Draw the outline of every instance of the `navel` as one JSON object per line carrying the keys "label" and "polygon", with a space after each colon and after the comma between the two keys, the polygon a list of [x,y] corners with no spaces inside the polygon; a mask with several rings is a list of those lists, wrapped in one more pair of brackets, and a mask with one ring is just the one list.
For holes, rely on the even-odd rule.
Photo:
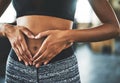
{"label": "navel", "polygon": [[34,51],[38,50],[38,48],[39,47],[35,46],[33,48]]}

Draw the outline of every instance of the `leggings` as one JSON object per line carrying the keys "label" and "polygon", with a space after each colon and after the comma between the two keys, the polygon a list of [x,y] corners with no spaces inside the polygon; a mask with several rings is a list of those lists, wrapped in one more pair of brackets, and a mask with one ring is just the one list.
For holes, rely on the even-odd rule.
{"label": "leggings", "polygon": [[43,65],[38,68],[36,68],[33,66],[26,66],[18,61],[14,60],[10,55],[8,57],[6,69],[5,82],[6,83],[81,83],[80,81],[80,77],[79,73],[77,60],[75,55],[73,55],[64,59],[51,63],[47,64],[48,65]]}

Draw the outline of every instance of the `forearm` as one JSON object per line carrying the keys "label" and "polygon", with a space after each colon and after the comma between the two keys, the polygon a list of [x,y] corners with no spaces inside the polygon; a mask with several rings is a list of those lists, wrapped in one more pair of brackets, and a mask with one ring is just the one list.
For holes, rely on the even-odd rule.
{"label": "forearm", "polygon": [[5,24],[0,24],[0,37],[5,37]]}
{"label": "forearm", "polygon": [[104,24],[102,25],[101,25],[97,27],[89,29],[79,30],[68,30],[68,34],[67,32],[68,36],[69,37],[67,37],[69,41],[76,42],[95,42],[109,39],[114,38],[119,35],[119,28],[116,28],[118,27],[111,24]]}
{"label": "forearm", "polygon": [[[1,16],[10,3],[12,1],[10,0],[0,0],[0,16]],[[10,24],[6,24],[2,23],[1,25],[0,23],[0,37],[6,36],[5,35],[5,27],[9,25]]]}
{"label": "forearm", "polygon": [[0,37],[6,37],[6,32],[8,27],[12,26],[12,25],[4,23],[1,23],[0,26]]}
{"label": "forearm", "polygon": [[88,0],[90,3],[93,9],[100,20],[103,24],[99,26],[89,29],[81,30],[72,30],[68,31],[68,37],[66,38],[70,38],[67,40],[74,42],[93,42],[105,40],[109,39],[114,38],[120,34],[120,26],[118,21],[112,8],[107,0]]}

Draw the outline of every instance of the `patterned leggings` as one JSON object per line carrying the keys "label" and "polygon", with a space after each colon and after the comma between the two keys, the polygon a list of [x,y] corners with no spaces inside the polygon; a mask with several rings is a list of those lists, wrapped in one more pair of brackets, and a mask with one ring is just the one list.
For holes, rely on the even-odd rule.
{"label": "patterned leggings", "polygon": [[75,55],[73,55],[65,59],[57,61],[53,63],[50,63],[46,65],[42,65],[40,68],[36,68],[33,66],[26,66],[23,64],[19,62],[14,60],[14,59],[9,56],[7,62],[6,70],[5,83],[80,83],[80,78],[78,68],[77,60]]}

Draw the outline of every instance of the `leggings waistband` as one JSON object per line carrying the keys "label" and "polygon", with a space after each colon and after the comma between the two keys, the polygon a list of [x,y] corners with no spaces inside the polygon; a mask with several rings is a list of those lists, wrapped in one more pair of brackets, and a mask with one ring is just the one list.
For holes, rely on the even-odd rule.
{"label": "leggings waistband", "polygon": [[[74,53],[72,46],[64,50],[54,57],[49,63],[51,63],[64,59],[73,55]],[[15,61],[19,61],[17,56],[14,50],[12,48],[9,54],[11,58],[12,57]],[[25,62],[21,61],[22,64],[25,64],[23,63]]]}

